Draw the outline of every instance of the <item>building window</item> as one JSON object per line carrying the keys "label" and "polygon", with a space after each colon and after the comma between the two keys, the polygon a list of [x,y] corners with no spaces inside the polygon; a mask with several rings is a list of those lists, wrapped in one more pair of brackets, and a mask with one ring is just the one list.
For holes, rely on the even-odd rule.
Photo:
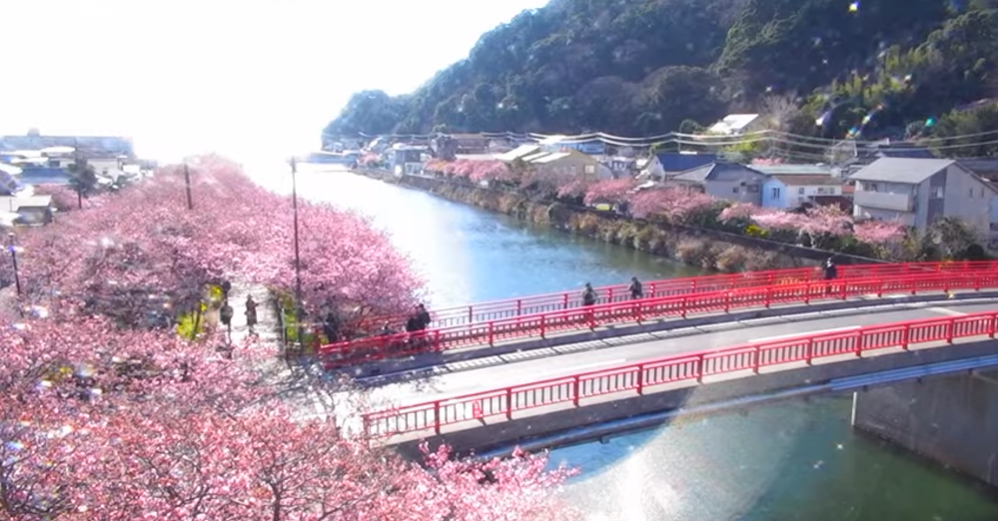
{"label": "building window", "polygon": [[972,198],[974,193],[973,188],[970,188],[968,197]]}
{"label": "building window", "polygon": [[804,187],[800,187],[798,190],[798,194],[800,195],[804,195],[805,193],[805,189]]}
{"label": "building window", "polygon": [[733,193],[739,193],[739,188],[740,187],[736,186],[732,188]]}
{"label": "building window", "polygon": [[60,166],[60,161],[55,159],[50,159],[49,162],[49,166],[53,168],[59,168]]}
{"label": "building window", "polygon": [[932,187],[930,197],[935,198],[943,198],[944,196],[944,187],[938,186],[936,187]]}
{"label": "building window", "polygon": [[864,182],[863,187],[865,191],[876,192],[878,191],[878,185],[875,183],[865,183]]}
{"label": "building window", "polygon": [[772,188],[771,189],[771,198],[774,199],[780,199],[781,195],[780,192],[780,188],[774,187]]}
{"label": "building window", "polygon": [[760,190],[760,186],[758,185],[749,185],[746,190],[750,193],[758,193]]}

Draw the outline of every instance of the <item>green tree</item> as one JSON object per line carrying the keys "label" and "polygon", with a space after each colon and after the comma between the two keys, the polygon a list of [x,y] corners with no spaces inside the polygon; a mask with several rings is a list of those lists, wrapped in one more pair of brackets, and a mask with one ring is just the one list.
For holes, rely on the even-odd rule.
{"label": "green tree", "polygon": [[82,210],[82,201],[83,197],[88,196],[96,192],[98,188],[98,178],[94,167],[84,158],[78,157],[66,169],[69,175],[69,184],[77,194],[78,204],[78,208]]}

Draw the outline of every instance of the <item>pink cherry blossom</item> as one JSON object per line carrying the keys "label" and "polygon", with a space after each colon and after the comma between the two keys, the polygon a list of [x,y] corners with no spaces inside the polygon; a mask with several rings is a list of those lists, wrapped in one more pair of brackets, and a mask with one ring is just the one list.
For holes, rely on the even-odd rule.
{"label": "pink cherry blossom", "polygon": [[854,224],[854,235],[857,240],[873,245],[878,245],[888,243],[895,243],[901,241],[906,235],[904,226],[897,222],[889,221],[880,221],[868,220]]}
{"label": "pink cherry blossom", "polygon": [[76,210],[79,205],[78,195],[69,185],[43,184],[34,187],[35,194],[40,195],[48,195],[52,197],[54,207],[61,212]]}
{"label": "pink cherry blossom", "polygon": [[715,198],[694,190],[687,190],[683,188],[653,188],[640,191],[629,198],[630,209],[633,216],[639,218],[648,218],[659,214],[675,224],[683,224],[689,222],[693,217],[716,207],[718,202]]}
{"label": "pink cherry blossom", "polygon": [[557,197],[562,198],[567,198],[585,196],[592,183],[589,180],[578,178],[559,186],[557,193]]}
{"label": "pink cherry blossom", "polygon": [[588,205],[600,202],[612,204],[616,204],[624,202],[628,197],[635,186],[635,182],[630,179],[620,179],[616,180],[605,180],[594,183],[586,189],[584,203]]}
{"label": "pink cherry blossom", "polygon": [[6,398],[0,412],[0,514],[5,519],[52,519],[90,521],[149,519],[332,520],[524,520],[571,519],[576,513],[558,504],[551,493],[572,470],[547,471],[545,458],[519,454],[508,460],[479,463],[453,460],[446,447],[425,451],[427,470],[343,434],[332,421],[305,417],[250,369],[274,354],[261,345],[237,346],[233,359],[221,356],[205,343],[188,343],[169,333],[118,329],[104,320],[81,317],[78,310],[66,307],[50,318],[20,324],[0,323],[0,390]]}

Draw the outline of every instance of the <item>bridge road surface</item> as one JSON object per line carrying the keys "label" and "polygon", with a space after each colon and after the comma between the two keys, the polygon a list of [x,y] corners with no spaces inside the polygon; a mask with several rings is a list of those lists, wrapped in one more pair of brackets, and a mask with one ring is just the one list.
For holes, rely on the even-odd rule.
{"label": "bridge road surface", "polygon": [[[868,326],[989,311],[993,311],[998,303],[978,300],[900,304],[859,309],[830,311],[751,320],[622,337],[582,344],[582,350],[572,351],[573,345],[537,350],[548,354],[522,353],[523,357],[507,355],[450,364],[436,368],[436,375],[372,388],[364,403],[374,411],[402,405],[410,405],[511,386],[525,384],[693,352],[734,346],[750,342],[775,340],[814,333],[830,333]],[[340,425],[359,428],[359,417],[340,408]]]}

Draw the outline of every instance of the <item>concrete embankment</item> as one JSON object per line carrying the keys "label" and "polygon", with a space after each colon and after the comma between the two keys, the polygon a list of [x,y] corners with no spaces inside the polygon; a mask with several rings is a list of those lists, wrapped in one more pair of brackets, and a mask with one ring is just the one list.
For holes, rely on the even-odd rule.
{"label": "concrete embankment", "polygon": [[[664,256],[686,264],[724,272],[751,271],[817,265],[825,260],[831,252],[713,230],[667,225],[623,218],[614,214],[573,207],[560,203],[532,200],[522,194],[477,187],[468,183],[458,183],[431,177],[415,176],[397,177],[385,171],[366,170],[355,173],[395,184],[432,193],[443,198],[511,216],[530,223],[552,227],[560,230],[656,255]],[[879,260],[835,253],[841,264],[883,262]]]}

